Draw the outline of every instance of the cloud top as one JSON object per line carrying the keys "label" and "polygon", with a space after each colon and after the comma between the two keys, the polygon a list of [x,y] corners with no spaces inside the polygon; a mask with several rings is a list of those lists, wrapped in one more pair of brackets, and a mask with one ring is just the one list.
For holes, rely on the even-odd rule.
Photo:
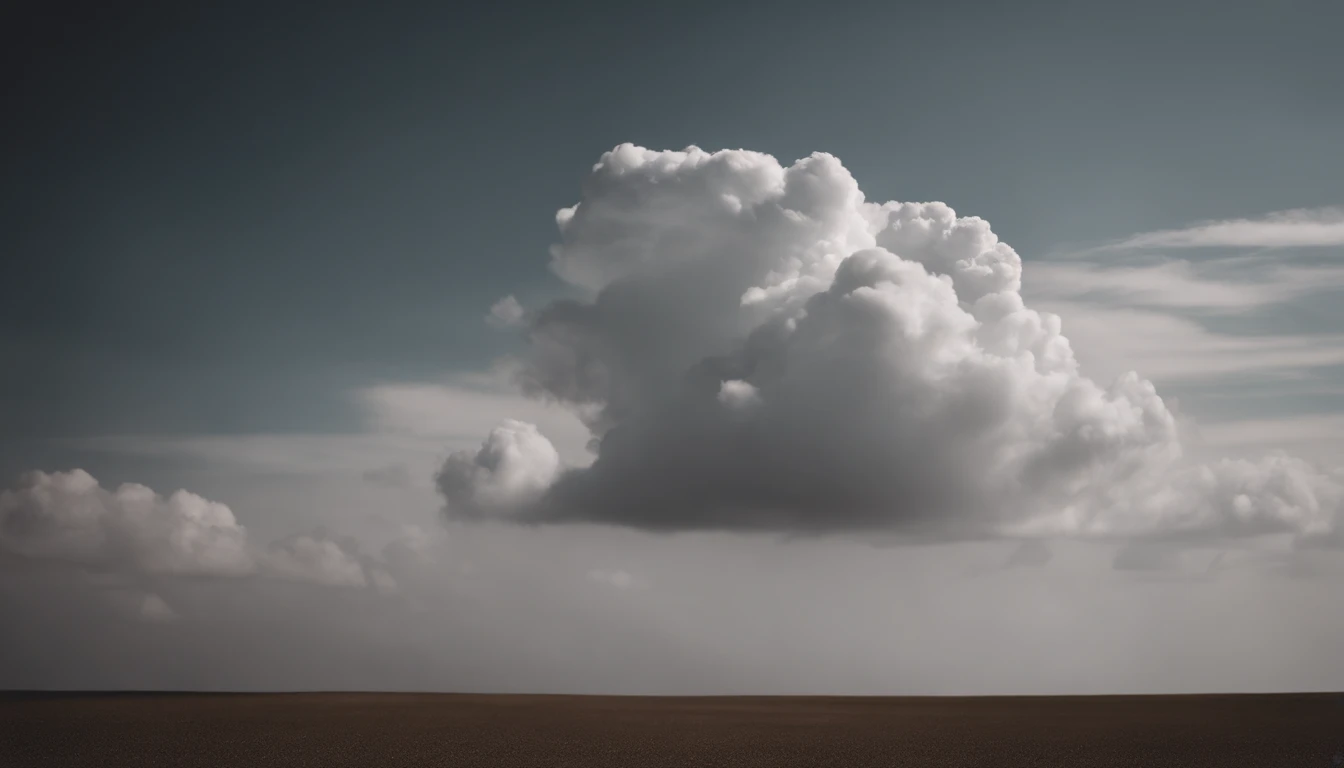
{"label": "cloud top", "polygon": [[508,421],[477,451],[450,456],[438,480],[452,517],[492,515],[527,522],[593,521],[648,528],[813,531],[894,529],[937,536],[976,536],[988,534],[1138,536],[1176,533],[1289,531],[1305,537],[1333,532],[1341,495],[1341,479],[1289,458],[1195,467],[1184,462],[1173,415],[1150,382],[1130,372],[1105,385],[1082,375],[1058,316],[1028,308],[1021,297],[1022,260],[980,217],[960,217],[945,203],[869,203],[839,159],[820,152],[786,167],[768,155],[743,151],[658,152],[623,144],[605,155],[584,183],[581,202],[558,213],[561,241],[552,248],[552,269],[586,297],[554,302],[530,317],[520,381],[536,396],[567,403],[584,416],[598,454],[591,467],[561,470],[551,443],[530,425]]}

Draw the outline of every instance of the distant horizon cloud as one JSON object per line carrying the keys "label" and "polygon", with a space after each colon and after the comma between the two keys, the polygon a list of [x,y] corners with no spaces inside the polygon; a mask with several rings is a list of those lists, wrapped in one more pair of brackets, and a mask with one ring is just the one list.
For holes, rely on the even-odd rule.
{"label": "distant horizon cloud", "polygon": [[[387,592],[397,587],[382,561],[362,554],[355,539],[332,536],[321,530],[292,535],[258,547],[228,506],[182,489],[165,496],[134,482],[106,489],[84,469],[62,472],[31,471],[21,476],[17,487],[0,489],[0,555],[21,564],[55,564],[93,572],[139,576],[168,576],[277,579],[340,587],[373,587]],[[171,613],[161,598],[150,594],[147,611],[158,619]]]}
{"label": "distant horizon cloud", "polygon": [[119,570],[143,572],[236,576],[251,573],[257,566],[248,545],[247,534],[228,507],[181,489],[165,497],[142,485],[128,482],[114,489],[105,489],[88,472],[78,469],[67,472],[28,472],[20,479],[19,488],[0,491],[0,549],[10,555],[33,560],[55,560]]}
{"label": "distant horizon cloud", "polygon": [[[786,167],[769,155],[747,151],[654,151],[625,143],[606,153],[583,184],[581,201],[556,215],[561,241],[551,249],[551,270],[585,297],[555,301],[531,316],[523,332],[530,345],[514,375],[535,398],[567,404],[582,415],[598,455],[589,467],[557,467],[549,441],[529,424],[510,420],[478,450],[452,453],[437,477],[449,517],[535,523],[595,522],[655,530],[902,531],[937,539],[988,535],[1109,537],[1238,536],[1285,532],[1303,539],[1334,539],[1344,491],[1344,475],[1286,455],[1199,463],[1186,460],[1174,416],[1151,383],[1130,370],[1105,386],[1083,374],[1058,316],[1030,308],[1022,298],[1023,260],[978,217],[961,217],[944,203],[870,203],[839,159],[819,152]],[[1242,224],[1224,222],[1188,242],[1250,237]],[[1161,271],[1134,275],[1133,288],[1163,288]],[[1304,224],[1304,215],[1273,218],[1269,232]],[[1235,296],[1210,293],[1198,302],[1226,306]]]}

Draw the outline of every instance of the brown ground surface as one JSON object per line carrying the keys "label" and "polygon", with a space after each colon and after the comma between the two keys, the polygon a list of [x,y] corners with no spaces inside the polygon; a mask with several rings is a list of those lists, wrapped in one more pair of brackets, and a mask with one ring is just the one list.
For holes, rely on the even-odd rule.
{"label": "brown ground surface", "polygon": [[499,766],[596,768],[810,766],[1052,766],[1297,767],[1331,766],[1336,751],[1344,748],[1344,695],[1035,698],[678,698],[353,694],[201,695],[151,694],[86,695],[0,694],[0,766],[231,766]]}

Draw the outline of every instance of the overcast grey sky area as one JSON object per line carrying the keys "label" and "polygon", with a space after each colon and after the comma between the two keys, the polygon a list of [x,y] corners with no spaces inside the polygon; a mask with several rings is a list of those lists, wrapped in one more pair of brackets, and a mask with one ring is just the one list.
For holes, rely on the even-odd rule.
{"label": "overcast grey sky area", "polygon": [[601,693],[1138,693],[1344,689],[1344,194],[1344,6],[1337,2],[689,2],[666,4],[251,3],[120,8],[68,3],[8,3],[0,13],[6,69],[0,208],[0,688],[346,689]]}

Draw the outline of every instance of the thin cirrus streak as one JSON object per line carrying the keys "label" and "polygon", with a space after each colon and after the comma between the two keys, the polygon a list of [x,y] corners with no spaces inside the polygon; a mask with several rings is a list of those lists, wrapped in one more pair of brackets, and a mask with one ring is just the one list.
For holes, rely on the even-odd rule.
{"label": "thin cirrus streak", "polygon": [[1232,257],[1193,262],[1185,260],[1163,260],[1144,263],[1101,263],[1083,260],[1031,262],[1024,272],[1024,294],[1035,301],[1086,300],[1099,304],[1195,311],[1220,314],[1244,312],[1294,300],[1301,297],[1344,289],[1344,265],[1304,265],[1263,258]]}
{"label": "thin cirrus streak", "polygon": [[1270,213],[1257,218],[1239,218],[1199,222],[1186,227],[1142,233],[1102,246],[1097,250],[1125,250],[1163,248],[1201,248],[1218,247],[1241,248],[1294,248],[1344,246],[1344,208],[1336,207],[1294,209]]}
{"label": "thin cirrus streak", "polygon": [[1102,381],[1134,369],[1159,382],[1228,383],[1232,378],[1265,382],[1296,380],[1319,370],[1344,365],[1344,334],[1274,334],[1240,335],[1214,332],[1195,320],[1169,312],[1091,304],[1080,301],[1041,301],[1036,305],[1060,315],[1084,370]]}

